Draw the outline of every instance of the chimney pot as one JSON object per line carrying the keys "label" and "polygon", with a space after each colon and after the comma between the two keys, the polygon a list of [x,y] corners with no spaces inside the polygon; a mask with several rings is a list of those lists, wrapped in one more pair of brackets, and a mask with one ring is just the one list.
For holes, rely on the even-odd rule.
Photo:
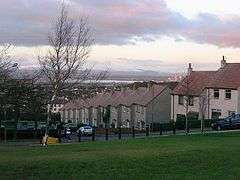
{"label": "chimney pot", "polygon": [[225,56],[224,55],[223,58],[221,61],[221,68],[225,68],[223,67],[225,66],[227,62],[226,61]]}
{"label": "chimney pot", "polygon": [[189,63],[188,70],[188,75],[190,75],[191,74],[193,70],[192,65],[193,64]]}

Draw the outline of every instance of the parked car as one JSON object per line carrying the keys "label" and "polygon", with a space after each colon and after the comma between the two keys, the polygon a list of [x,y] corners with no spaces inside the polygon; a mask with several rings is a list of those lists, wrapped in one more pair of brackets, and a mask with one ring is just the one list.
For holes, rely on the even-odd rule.
{"label": "parked car", "polygon": [[79,131],[84,135],[92,135],[93,131],[93,128],[90,126],[84,126],[80,127],[77,131],[78,134],[79,132]]}
{"label": "parked car", "polygon": [[20,131],[30,131],[35,130],[35,122],[33,121],[19,121],[17,124],[17,130]]}
{"label": "parked car", "polygon": [[63,136],[66,135],[71,135],[72,133],[70,128],[65,128],[65,129],[61,131],[61,133]]}
{"label": "parked car", "polygon": [[78,129],[77,124],[73,123],[68,123],[64,125],[64,127],[69,128],[72,132],[76,132]]}
{"label": "parked car", "polygon": [[215,123],[214,123],[211,125],[212,129],[220,131],[221,130],[239,129],[240,129],[240,114],[232,114],[232,115],[222,120],[218,121]]}

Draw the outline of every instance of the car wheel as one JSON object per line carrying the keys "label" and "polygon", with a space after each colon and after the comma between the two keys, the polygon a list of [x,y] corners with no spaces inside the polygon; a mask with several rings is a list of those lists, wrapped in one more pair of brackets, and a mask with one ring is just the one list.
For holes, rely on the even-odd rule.
{"label": "car wheel", "polygon": [[217,127],[218,132],[219,131],[221,130],[221,126],[219,124]]}

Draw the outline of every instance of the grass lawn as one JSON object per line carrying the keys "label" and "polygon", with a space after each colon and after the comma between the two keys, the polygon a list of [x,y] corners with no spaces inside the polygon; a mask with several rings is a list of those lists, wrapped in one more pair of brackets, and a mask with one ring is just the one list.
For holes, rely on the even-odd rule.
{"label": "grass lawn", "polygon": [[47,148],[37,147],[12,147],[0,146],[0,179],[70,179],[101,179],[105,180],[110,179],[178,179],[182,180],[189,179],[236,179],[240,178],[240,133],[228,133],[226,134],[216,134],[201,136],[202,135],[182,136],[177,136],[156,138],[102,142],[91,142],[69,145],[52,145]]}

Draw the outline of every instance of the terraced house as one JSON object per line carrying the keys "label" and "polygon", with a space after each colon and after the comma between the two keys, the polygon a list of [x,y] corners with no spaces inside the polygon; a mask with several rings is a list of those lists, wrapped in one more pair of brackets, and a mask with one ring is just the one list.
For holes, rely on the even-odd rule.
{"label": "terraced house", "polygon": [[177,85],[173,92],[171,96],[171,119],[176,120],[181,117],[187,115],[194,116],[199,119],[223,118],[228,116],[235,112],[240,112],[240,63],[227,63],[224,57],[221,62],[221,66],[218,70],[214,71],[194,71],[189,63],[188,73],[186,77]]}
{"label": "terraced house", "polygon": [[[153,85],[153,84],[146,87],[142,87],[130,89],[131,88],[122,88],[121,91],[114,91],[106,93],[101,93],[96,96],[92,98],[86,99],[81,99],[67,103],[61,110],[62,121],[66,122],[70,120],[75,123],[89,123],[101,127],[110,126],[114,128],[121,127],[129,128],[134,126],[137,129],[143,129],[147,124],[158,123],[162,123],[170,121],[170,113],[171,107],[170,94],[172,90],[170,86],[166,85]],[[104,118],[106,115],[109,111],[109,123]]]}

